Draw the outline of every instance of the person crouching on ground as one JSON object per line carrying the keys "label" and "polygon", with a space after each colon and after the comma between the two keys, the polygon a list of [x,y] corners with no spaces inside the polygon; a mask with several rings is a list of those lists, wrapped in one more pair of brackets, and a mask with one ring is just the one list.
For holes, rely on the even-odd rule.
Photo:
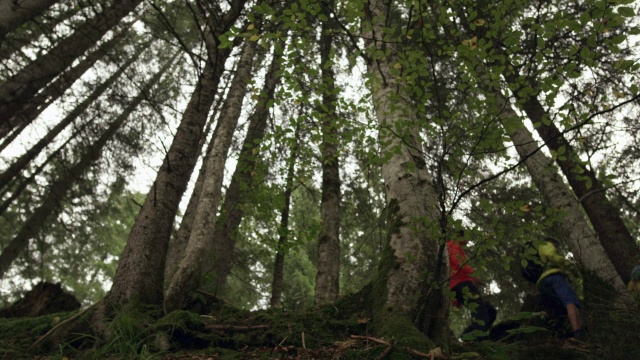
{"label": "person crouching on ground", "polygon": [[472,318],[472,323],[463,331],[461,336],[468,334],[475,330],[487,332],[495,320],[497,315],[497,311],[491,304],[484,300],[477,286],[479,279],[472,276],[474,269],[468,265],[468,260],[465,252],[462,246],[467,244],[464,238],[464,231],[462,230],[457,233],[457,238],[449,240],[446,243],[449,256],[450,272],[449,286],[451,291],[455,293],[455,298],[454,305],[458,307],[463,305],[471,310]]}

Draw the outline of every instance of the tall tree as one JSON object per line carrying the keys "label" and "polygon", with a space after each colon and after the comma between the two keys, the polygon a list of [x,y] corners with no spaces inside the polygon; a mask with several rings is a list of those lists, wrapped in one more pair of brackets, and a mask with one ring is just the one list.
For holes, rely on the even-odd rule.
{"label": "tall tree", "polygon": [[[366,43],[368,60],[367,67],[372,96],[372,100],[379,128],[379,141],[381,145],[382,169],[387,200],[388,238],[374,285],[375,297],[373,307],[374,325],[380,335],[421,336],[414,324],[432,339],[441,339],[444,333],[445,305],[443,289],[438,285],[444,282],[444,266],[439,239],[439,212],[436,206],[438,197],[422,153],[422,143],[418,119],[412,108],[406,82],[400,81],[400,68],[409,65],[399,58],[401,41],[389,41],[398,25],[393,23],[395,8],[383,1],[375,0],[367,3],[365,11],[366,17],[362,35]],[[427,304],[426,311],[416,320],[421,301]]]}
{"label": "tall tree", "polygon": [[[100,59],[106,57],[116,44],[121,41],[124,34],[120,33],[102,44],[95,50],[88,55],[76,65],[66,71],[43,89],[27,103],[22,104],[21,108],[16,113],[10,123],[13,124],[14,132],[35,120],[48,106],[57,100]],[[0,138],[5,137],[11,128],[7,122],[0,129]],[[139,49],[145,49],[144,45]]]}
{"label": "tall tree", "polygon": [[240,224],[244,215],[244,208],[248,199],[246,194],[254,188],[256,160],[260,155],[260,145],[264,136],[269,116],[270,105],[274,100],[274,94],[276,87],[280,80],[280,70],[284,41],[279,39],[274,47],[273,57],[265,78],[265,82],[259,96],[258,102],[254,111],[249,118],[249,126],[238,159],[237,165],[225,195],[223,205],[216,221],[213,237],[219,255],[214,265],[215,285],[216,292],[224,287],[233,264],[233,257],[236,240],[235,238]]}
{"label": "tall tree", "polygon": [[112,4],[104,9],[102,13],[78,27],[73,34],[56,45],[45,55],[41,56],[18,72],[9,79],[0,85],[0,126],[12,129],[16,126],[11,120],[20,107],[29,102],[32,97],[48,83],[60,74],[78,58],[94,45],[110,30],[137,7],[142,0],[114,0]]}
{"label": "tall tree", "polygon": [[241,113],[243,101],[251,74],[256,45],[256,41],[250,41],[244,43],[236,73],[219,116],[219,128],[206,165],[206,174],[194,219],[193,226],[185,254],[172,278],[165,297],[164,306],[167,312],[182,308],[189,298],[190,293],[198,287],[204,274],[213,268],[211,261],[206,261],[213,257],[213,264],[220,257],[233,255],[221,253],[212,240],[210,235],[214,232],[217,213],[222,193],[222,187],[225,165],[232,139]]}
{"label": "tall tree", "polygon": [[322,137],[321,149],[322,183],[321,213],[322,229],[318,242],[318,258],[317,263],[318,271],[316,279],[315,302],[321,304],[335,302],[339,297],[340,243],[340,176],[339,172],[340,166],[338,147],[340,137],[338,131],[340,124],[337,113],[338,93],[335,84],[335,74],[333,68],[334,58],[333,43],[333,32],[337,30],[337,25],[330,13],[329,4],[322,2],[321,7],[321,13],[326,20],[322,20],[320,39],[320,52],[321,80],[320,91],[322,95],[318,111],[321,125]]}
{"label": "tall tree", "polygon": [[294,143],[288,161],[288,165],[283,194],[284,202],[280,212],[280,221],[278,231],[278,241],[276,247],[276,254],[274,262],[273,277],[271,285],[270,307],[276,308],[281,306],[283,288],[284,270],[285,257],[287,252],[287,246],[289,241],[290,233],[289,221],[291,208],[291,199],[294,188],[295,165],[298,155],[298,139],[300,132],[300,124],[297,124],[293,141]]}
{"label": "tall tree", "polygon": [[41,14],[42,13],[58,1],[59,0],[0,0],[0,44],[6,35],[26,22]]}
{"label": "tall tree", "polygon": [[44,222],[56,209],[74,184],[90,167],[100,156],[107,142],[111,139],[141,102],[148,97],[147,93],[157,84],[164,73],[170,66],[174,59],[170,59],[160,71],[149,80],[141,90],[140,94],[129,104],[117,118],[112,121],[102,135],[83,152],[78,162],[70,168],[58,179],[52,184],[44,201],[25,222],[10,243],[5,247],[0,255],[0,278],[4,275],[11,264],[27,246],[29,241],[41,227]]}
{"label": "tall tree", "polygon": [[625,285],[616,270],[586,218],[580,204],[557,170],[552,159],[548,157],[543,153],[532,135],[503,96],[502,94],[494,93],[503,126],[512,140],[534,183],[551,207],[561,212],[558,226],[569,242],[570,249],[578,263],[586,270],[591,271],[603,280],[611,284],[619,294],[626,294]]}
{"label": "tall tree", "polygon": [[41,151],[51,143],[58,134],[59,134],[72,123],[95,101],[108,89],[111,88],[129,66],[134,63],[145,49],[144,47],[140,47],[122,66],[108,78],[102,82],[92,91],[90,95],[79,104],[71,111],[39,141],[18,158],[4,171],[0,175],[0,190],[9,185],[9,182],[23,171],[29,163],[39,155]]}

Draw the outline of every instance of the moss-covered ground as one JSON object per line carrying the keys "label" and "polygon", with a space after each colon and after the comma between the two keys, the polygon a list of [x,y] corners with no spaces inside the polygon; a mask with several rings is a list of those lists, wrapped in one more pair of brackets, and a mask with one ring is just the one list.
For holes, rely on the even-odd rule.
{"label": "moss-covered ground", "polygon": [[247,311],[218,303],[204,315],[186,311],[177,311],[165,315],[158,309],[154,308],[118,314],[109,327],[108,338],[99,338],[93,335],[78,333],[72,334],[64,341],[46,350],[39,348],[28,350],[34,342],[74,313],[63,313],[34,318],[0,319],[0,358],[7,359],[335,359],[554,359],[640,359],[640,342],[637,311],[632,309],[627,313],[618,310],[591,308],[586,319],[591,334],[581,342],[559,338],[553,332],[539,328],[535,322],[518,321],[519,330],[511,331],[506,338],[464,343],[452,337],[447,344],[440,344],[429,352],[412,348],[409,340],[378,337],[371,332],[371,320],[367,310],[369,300],[366,294],[360,293],[343,299],[337,304],[293,312],[282,309]]}

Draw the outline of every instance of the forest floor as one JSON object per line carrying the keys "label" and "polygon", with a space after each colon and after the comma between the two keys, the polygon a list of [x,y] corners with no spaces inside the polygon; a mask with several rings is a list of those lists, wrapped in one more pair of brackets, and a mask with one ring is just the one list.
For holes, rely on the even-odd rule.
{"label": "forest floor", "polygon": [[194,303],[191,311],[175,311],[165,315],[157,307],[117,313],[105,333],[109,334],[106,339],[91,334],[92,324],[84,324],[87,331],[77,330],[57,343],[35,346],[44,343],[51,331],[60,327],[73,317],[78,318],[78,311],[31,317],[0,318],[0,359],[42,359],[60,360],[83,359],[147,359],[151,360],[222,359],[494,359],[542,359],[546,360],[563,359],[640,359],[640,321],[638,309],[628,312],[613,311],[609,308],[591,307],[585,320],[589,334],[583,341],[562,338],[560,332],[550,329],[544,319],[532,312],[519,314],[516,318],[494,325],[491,340],[462,342],[452,335],[446,344],[427,349],[410,348],[400,339],[386,339],[374,336],[370,331],[370,318],[366,311],[367,294],[357,294],[341,299],[337,304],[312,308],[305,311],[288,311],[284,308],[254,311],[241,310],[218,301],[202,301]]}

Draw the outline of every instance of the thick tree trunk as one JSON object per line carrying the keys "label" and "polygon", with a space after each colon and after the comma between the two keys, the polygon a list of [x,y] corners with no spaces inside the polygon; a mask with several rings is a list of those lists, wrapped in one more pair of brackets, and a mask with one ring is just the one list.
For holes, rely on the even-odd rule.
{"label": "thick tree trunk", "polygon": [[36,234],[47,219],[56,209],[72,187],[100,156],[104,147],[120,128],[143,99],[147,98],[146,93],[155,85],[172,62],[170,60],[145,86],[141,92],[109,126],[106,130],[81,156],[79,161],[50,186],[48,193],[43,202],[24,223],[18,233],[4,249],[0,255],[0,278],[5,274],[11,264],[28,245],[29,240]]}
{"label": "thick tree trunk", "polygon": [[23,24],[41,14],[42,13],[58,1],[59,0],[0,0],[0,43],[8,33],[16,29]]}
{"label": "thick tree trunk", "polygon": [[438,284],[444,283],[444,264],[439,254],[439,212],[437,208],[437,194],[427,170],[425,161],[421,151],[422,147],[416,114],[412,112],[411,101],[403,83],[397,80],[391,69],[397,62],[395,43],[383,40],[389,9],[384,0],[371,0],[368,8],[371,25],[370,32],[363,34],[369,54],[368,73],[371,80],[372,101],[379,124],[379,140],[382,152],[381,157],[385,159],[382,170],[385,183],[389,226],[388,240],[374,285],[375,298],[373,306],[374,326],[380,335],[406,336],[419,336],[419,332],[413,327],[420,300],[427,293],[426,301],[429,305],[419,322],[419,328],[433,339],[441,339],[445,328],[444,317],[445,304],[443,291]]}
{"label": "thick tree trunk", "polygon": [[[67,71],[53,81],[27,103],[21,104],[21,107],[9,122],[0,126],[0,139],[7,135],[10,129],[29,124],[34,120],[52,103],[58,99],[88,70],[101,58],[105,57],[117,42],[121,40],[124,34],[120,34],[107,41],[72,68]],[[146,47],[143,45],[137,53],[132,57],[137,58]],[[132,63],[128,59],[127,64]]]}
{"label": "thick tree trunk", "polygon": [[269,102],[273,100],[275,89],[280,79],[279,72],[282,55],[280,51],[284,43],[280,42],[277,46],[265,80],[259,101],[254,112],[249,118],[249,127],[241,150],[238,158],[238,162],[225,196],[224,203],[217,219],[213,237],[214,247],[219,255],[214,265],[215,283],[216,293],[223,290],[232,267],[235,244],[235,236],[244,214],[242,205],[246,200],[244,194],[252,190],[254,186],[254,169],[256,165],[256,160],[260,154],[260,143],[264,135],[269,115]]}
{"label": "thick tree trunk", "polygon": [[113,85],[116,81],[129,66],[136,61],[139,56],[146,48],[141,47],[139,51],[130,58],[113,74],[106,80],[98,85],[90,95],[73,109],[67,116],[55,126],[39,141],[11,164],[5,171],[0,174],[0,189],[2,189],[14,178],[34,159],[39,155],[41,151],[53,141],[53,139],[65,129],[108,89]]}
{"label": "thick tree trunk", "polygon": [[[581,161],[578,154],[550,118],[536,97],[523,98],[516,89],[514,93],[518,102],[534,125],[538,133],[550,150],[558,154],[555,159],[588,216],[599,238],[601,243],[619,275],[625,283],[629,280],[632,269],[640,260],[640,248],[624,223],[617,208],[610,202],[606,195],[606,190],[593,171]],[[507,79],[514,85],[519,85],[514,75]]]}
{"label": "thick tree trunk", "polygon": [[245,43],[233,81],[219,117],[219,129],[206,166],[206,174],[195,215],[190,237],[185,254],[173,276],[166,294],[164,303],[165,311],[168,312],[182,308],[185,304],[191,292],[197,288],[203,275],[210,271],[217,259],[228,254],[220,254],[213,246],[211,235],[214,231],[217,212],[221,197],[221,190],[224,172],[224,168],[231,143],[240,116],[248,82],[250,78],[255,50],[256,42],[250,41]]}
{"label": "thick tree trunk", "polygon": [[537,142],[502,94],[494,93],[503,127],[512,140],[534,183],[550,206],[564,214],[557,224],[568,240],[571,251],[581,267],[592,272],[605,281],[613,286],[620,294],[624,294],[626,288],[586,218],[578,201],[557,170],[553,160],[545,155],[539,148]]}
{"label": "thick tree trunk", "polygon": [[28,103],[33,96],[47,84],[67,68],[79,57],[100,40],[104,34],[115,26],[139,4],[142,0],[115,0],[111,7],[106,8],[102,13],[78,27],[74,34],[59,43],[45,55],[39,57],[33,62],[25,67],[0,86],[0,126],[5,127],[7,123],[11,130],[14,126],[9,121],[24,104]]}
{"label": "thick tree trunk", "polygon": [[220,77],[224,70],[224,63],[230,51],[222,48],[216,61],[217,66],[208,61],[193,92],[171,146],[158,172],[155,180],[129,235],[128,240],[118,265],[112,288],[105,298],[106,303],[131,304],[141,303],[160,304],[163,298],[163,282],[166,253],[174,219],[180,202],[196,162],[199,149],[192,144],[199,144]]}
{"label": "thick tree trunk", "polygon": [[332,31],[337,27],[332,19],[327,3],[322,3],[322,11],[328,20],[322,22],[320,40],[320,51],[322,79],[320,90],[322,94],[322,104],[319,113],[323,137],[321,147],[322,185],[321,208],[321,218],[322,228],[318,242],[318,252],[317,271],[315,290],[315,304],[322,304],[335,302],[339,296],[340,244],[339,240],[340,220],[340,187],[338,141],[338,121],[336,112],[337,98],[335,83],[335,75],[333,69],[332,49],[333,41]]}

